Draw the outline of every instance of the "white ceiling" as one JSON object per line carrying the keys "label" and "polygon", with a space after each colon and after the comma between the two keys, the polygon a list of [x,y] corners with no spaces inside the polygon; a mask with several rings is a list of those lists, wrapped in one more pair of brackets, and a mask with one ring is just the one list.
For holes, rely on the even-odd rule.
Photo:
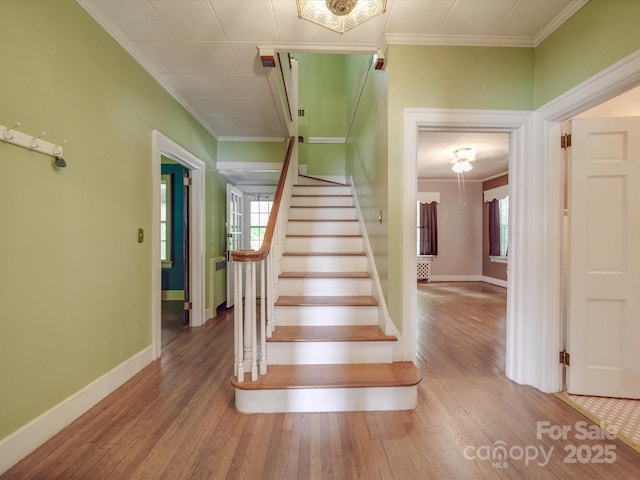
{"label": "white ceiling", "polygon": [[340,35],[298,18],[295,0],[77,0],[132,56],[210,132],[220,140],[281,140],[286,137],[258,52],[258,47],[294,52],[373,53],[389,44],[416,44],[536,46],[589,0],[387,0],[387,12],[344,34]]}
{"label": "white ceiling", "polygon": [[465,179],[474,180],[484,180],[508,171],[509,145],[509,133],[435,132],[418,131],[418,154],[417,164],[418,178],[441,179],[456,178],[456,174],[451,170],[454,151],[460,148],[472,148],[476,153],[476,160],[472,163],[473,169],[464,174]]}

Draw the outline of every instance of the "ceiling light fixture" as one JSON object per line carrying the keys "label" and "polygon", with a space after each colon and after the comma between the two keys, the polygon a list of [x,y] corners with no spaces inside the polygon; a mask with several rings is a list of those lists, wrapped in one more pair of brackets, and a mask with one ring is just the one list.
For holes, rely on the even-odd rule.
{"label": "ceiling light fixture", "polygon": [[461,204],[466,205],[466,192],[464,180],[464,173],[469,171],[473,168],[471,164],[476,158],[475,151],[471,148],[459,148],[453,152],[455,158],[450,162],[453,163],[452,169],[457,175],[459,199]]}
{"label": "ceiling light fixture", "polygon": [[378,15],[385,13],[387,0],[296,0],[298,11],[298,17],[326,28],[341,34],[353,28]]}
{"label": "ceiling light fixture", "polygon": [[457,173],[469,172],[472,168],[471,162],[475,161],[475,151],[471,148],[461,148],[454,151],[454,158],[451,162],[453,165],[452,170]]}

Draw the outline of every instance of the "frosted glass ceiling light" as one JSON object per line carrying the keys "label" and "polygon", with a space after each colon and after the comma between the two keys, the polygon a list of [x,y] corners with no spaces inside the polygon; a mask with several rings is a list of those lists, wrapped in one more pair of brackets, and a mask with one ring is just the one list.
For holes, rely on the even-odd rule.
{"label": "frosted glass ceiling light", "polygon": [[454,159],[450,162],[453,163],[452,170],[457,173],[467,172],[473,169],[471,162],[475,161],[475,153],[473,149],[469,148],[462,148],[454,151]]}
{"label": "frosted glass ceiling light", "polygon": [[341,34],[380,14],[385,13],[387,0],[296,0],[299,18],[319,25]]}

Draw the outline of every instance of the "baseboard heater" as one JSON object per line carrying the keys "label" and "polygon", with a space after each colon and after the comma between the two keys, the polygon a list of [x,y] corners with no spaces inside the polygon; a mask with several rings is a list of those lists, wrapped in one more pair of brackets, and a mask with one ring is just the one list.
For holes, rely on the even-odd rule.
{"label": "baseboard heater", "polygon": [[424,260],[418,259],[417,264],[417,279],[422,280],[429,281],[431,269],[431,262],[428,260]]}

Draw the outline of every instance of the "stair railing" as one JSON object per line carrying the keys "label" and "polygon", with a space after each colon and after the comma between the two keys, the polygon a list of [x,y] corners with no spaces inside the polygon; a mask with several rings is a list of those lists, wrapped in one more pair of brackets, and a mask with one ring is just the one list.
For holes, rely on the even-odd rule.
{"label": "stair railing", "polygon": [[[278,279],[281,272],[281,260],[286,233],[286,227],[293,188],[297,175],[297,147],[296,138],[292,136],[289,142],[262,245],[259,250],[244,250],[232,251],[234,274],[234,293],[236,300],[234,308],[234,375],[239,383],[245,380],[245,372],[250,371],[252,381],[256,381],[259,375],[267,374],[266,338],[271,336],[274,328],[274,308],[278,295]],[[257,315],[258,296],[256,286],[258,269],[260,277],[259,322]]]}

